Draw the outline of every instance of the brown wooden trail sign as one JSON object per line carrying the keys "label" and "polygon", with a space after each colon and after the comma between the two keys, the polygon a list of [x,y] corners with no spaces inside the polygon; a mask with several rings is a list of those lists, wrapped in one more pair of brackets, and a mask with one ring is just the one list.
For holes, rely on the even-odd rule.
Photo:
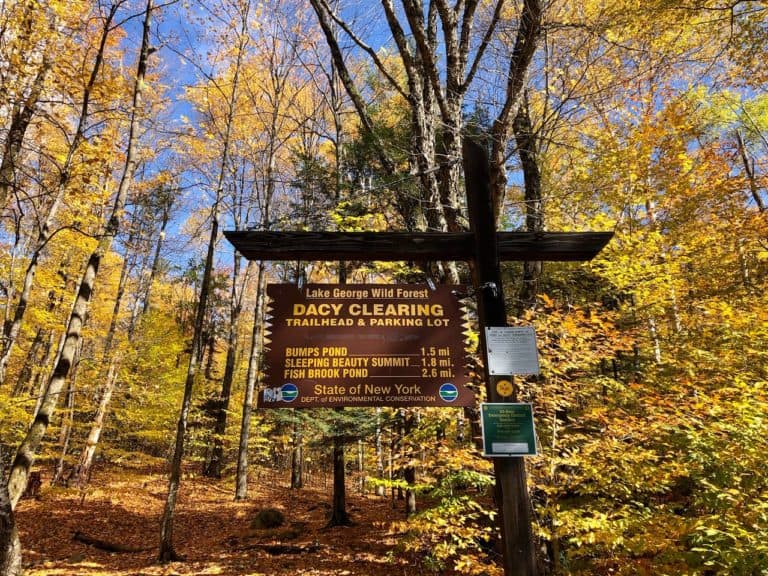
{"label": "brown wooden trail sign", "polygon": [[465,386],[470,380],[467,374],[466,340],[468,327],[464,309],[455,292],[466,293],[465,286],[451,286],[360,284],[310,284],[300,288],[293,284],[271,284],[266,287],[269,302],[266,371],[258,404],[260,408],[298,408],[388,406],[398,407],[427,406],[461,407],[474,405],[474,394]]}
{"label": "brown wooden trail sign", "polygon": [[[470,140],[464,139],[463,160],[470,233],[437,233],[376,232],[354,233],[330,232],[224,232],[227,238],[241,254],[250,259],[261,260],[345,260],[368,261],[465,260],[471,263],[477,301],[483,356],[487,358],[484,327],[506,326],[506,313],[500,267],[501,260],[538,261],[553,260],[576,261],[591,259],[605,246],[612,236],[611,232],[537,233],[496,231],[487,155],[482,146]],[[494,458],[497,496],[500,506],[500,524],[503,541],[504,575],[534,576],[537,571],[524,460],[520,457],[508,458]],[[510,398],[500,398],[495,385],[500,376],[485,374],[488,402],[516,401],[516,393]]]}

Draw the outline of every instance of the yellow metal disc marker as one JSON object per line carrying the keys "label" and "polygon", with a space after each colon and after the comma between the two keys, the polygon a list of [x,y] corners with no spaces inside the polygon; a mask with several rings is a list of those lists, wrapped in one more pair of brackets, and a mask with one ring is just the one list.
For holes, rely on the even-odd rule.
{"label": "yellow metal disc marker", "polygon": [[512,382],[508,380],[503,379],[496,382],[496,391],[499,395],[504,397],[512,395],[514,389]]}

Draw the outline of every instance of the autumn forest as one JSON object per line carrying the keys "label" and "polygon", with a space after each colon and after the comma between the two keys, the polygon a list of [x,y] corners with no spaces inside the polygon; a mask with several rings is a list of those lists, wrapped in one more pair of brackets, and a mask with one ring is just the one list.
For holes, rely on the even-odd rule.
{"label": "autumn forest", "polygon": [[[503,295],[508,325],[535,327],[541,374],[515,378],[519,400],[533,404],[538,454],[524,459],[535,566],[525,575],[768,575],[768,22],[768,3],[758,0],[0,0],[0,574],[171,574],[506,575],[493,463],[480,449],[479,403],[487,397],[471,264],[453,261],[246,260],[223,235],[224,231],[463,232],[470,228],[462,158],[469,140],[485,150],[497,229],[511,232],[613,232],[599,255],[586,262],[503,261]],[[478,403],[472,407],[260,408],[270,338],[268,284],[461,285],[469,321],[466,371]]]}

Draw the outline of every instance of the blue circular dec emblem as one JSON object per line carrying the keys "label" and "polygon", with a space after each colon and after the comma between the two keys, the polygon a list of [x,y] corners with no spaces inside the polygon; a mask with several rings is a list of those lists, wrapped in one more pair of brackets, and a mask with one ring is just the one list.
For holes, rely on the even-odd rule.
{"label": "blue circular dec emblem", "polygon": [[442,400],[448,402],[452,402],[456,400],[458,396],[458,389],[454,384],[450,383],[445,383],[440,386],[439,390],[439,394]]}
{"label": "blue circular dec emblem", "polygon": [[292,402],[298,397],[299,393],[298,389],[296,385],[292,383],[287,383],[282,386],[280,390],[281,397],[282,401],[287,402]]}

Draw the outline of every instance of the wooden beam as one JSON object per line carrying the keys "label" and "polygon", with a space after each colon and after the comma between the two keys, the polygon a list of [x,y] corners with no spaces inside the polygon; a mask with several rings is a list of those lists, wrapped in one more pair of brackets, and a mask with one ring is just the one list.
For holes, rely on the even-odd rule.
{"label": "wooden beam", "polygon": [[[495,219],[487,156],[484,147],[467,137],[463,141],[463,160],[469,221],[474,235],[476,257],[473,269],[473,282],[477,297],[477,309],[487,397],[489,402],[517,402],[517,386],[514,387],[512,397],[502,397],[497,388],[498,376],[490,375],[485,327],[507,327],[507,316],[500,263],[501,251],[498,234],[494,234]],[[494,473],[496,480],[495,494],[500,513],[499,524],[502,537],[504,576],[535,576],[537,572],[536,556],[531,524],[531,517],[524,459],[519,457],[493,458]],[[543,247],[551,248],[551,242],[542,242],[541,236],[531,235],[539,239],[533,241],[536,249],[535,257],[526,260],[550,260],[539,256]]]}
{"label": "wooden beam", "polygon": [[[472,233],[351,232],[290,232],[224,231],[225,236],[241,254],[250,260],[308,260],[378,261],[471,260],[475,258]],[[592,259],[607,243],[613,236],[613,232],[497,232],[498,254],[501,261],[583,261]]]}

